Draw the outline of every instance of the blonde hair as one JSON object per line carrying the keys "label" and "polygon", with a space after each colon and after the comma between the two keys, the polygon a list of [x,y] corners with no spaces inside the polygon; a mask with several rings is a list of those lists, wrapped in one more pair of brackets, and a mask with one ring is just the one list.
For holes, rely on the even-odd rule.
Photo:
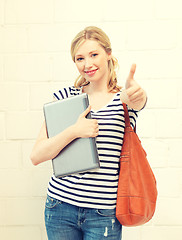
{"label": "blonde hair", "polygon": [[[77,34],[73,40],[71,44],[71,53],[73,61],[75,62],[75,54],[79,47],[86,39],[95,40],[101,45],[108,54],[112,52],[111,45],[110,41],[108,37],[100,28],[94,26],[90,26],[88,27],[87,27],[82,31]],[[112,56],[110,60],[108,62],[108,67],[110,71],[110,76],[108,84],[108,88],[109,92],[116,92],[120,91],[121,87],[118,86],[117,83],[116,68],[118,67],[118,63],[117,59]],[[86,85],[90,83],[84,78],[84,77],[80,75],[76,80],[74,84],[75,87],[78,88]]]}

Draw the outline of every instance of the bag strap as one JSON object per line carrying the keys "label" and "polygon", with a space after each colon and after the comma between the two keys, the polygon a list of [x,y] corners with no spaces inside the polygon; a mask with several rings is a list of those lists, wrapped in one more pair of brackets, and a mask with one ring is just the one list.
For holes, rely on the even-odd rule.
{"label": "bag strap", "polygon": [[126,127],[130,127],[130,121],[127,107],[125,103],[121,103],[123,104],[124,113],[125,121],[125,125]]}
{"label": "bag strap", "polygon": [[[125,121],[125,125],[126,127],[130,127],[131,126],[130,122],[129,115],[127,107],[125,103],[121,103],[123,104],[124,113]],[[136,134],[136,125],[135,123],[134,131]]]}

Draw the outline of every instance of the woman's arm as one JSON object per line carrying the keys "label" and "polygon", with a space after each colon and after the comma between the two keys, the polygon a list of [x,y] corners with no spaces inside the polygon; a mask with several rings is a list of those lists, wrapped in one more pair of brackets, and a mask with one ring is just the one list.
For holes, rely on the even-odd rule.
{"label": "woman's arm", "polygon": [[45,121],[43,124],[34,146],[31,153],[30,157],[32,162],[34,165],[38,165],[38,164],[46,161],[52,159],[57,156],[62,149],[75,139],[80,137],[84,138],[91,137],[96,137],[98,134],[98,125],[97,120],[93,119],[88,119],[87,120],[86,115],[90,112],[91,108],[90,105],[79,117],[76,123],[73,125],[67,128],[66,129],[55,136],[50,138],[47,137],[47,131]]}
{"label": "woman's arm", "polygon": [[47,133],[45,121],[42,126],[39,134],[34,146],[32,150],[31,157],[30,155],[31,160],[34,165],[38,165],[40,163],[51,159],[58,155],[59,152],[68,144],[76,138],[76,136],[73,129],[73,126],[69,127],[59,134],[51,138],[47,138]]}

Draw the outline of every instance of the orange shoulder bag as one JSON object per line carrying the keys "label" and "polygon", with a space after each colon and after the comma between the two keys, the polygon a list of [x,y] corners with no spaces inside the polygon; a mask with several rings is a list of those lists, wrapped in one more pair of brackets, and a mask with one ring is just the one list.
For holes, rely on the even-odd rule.
{"label": "orange shoulder bag", "polygon": [[141,144],[141,142],[133,129],[130,124],[129,116],[126,104],[123,103],[125,114],[125,128],[124,139],[121,153],[120,162],[120,169],[118,187],[117,197],[116,212],[116,216],[120,223],[124,226],[136,226],[141,225],[149,221],[153,217],[155,210],[157,197],[157,193],[156,180],[151,168],[146,157],[146,153]]}

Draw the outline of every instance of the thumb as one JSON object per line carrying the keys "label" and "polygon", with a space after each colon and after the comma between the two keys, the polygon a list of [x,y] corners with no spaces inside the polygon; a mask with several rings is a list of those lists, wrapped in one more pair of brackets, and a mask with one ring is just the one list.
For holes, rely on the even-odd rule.
{"label": "thumb", "polygon": [[131,69],[130,67],[130,72],[127,79],[126,84],[126,88],[128,88],[130,86],[131,82],[134,78],[135,70],[136,72],[136,64],[132,64]]}
{"label": "thumb", "polygon": [[83,118],[87,116],[87,115],[91,110],[91,105],[89,105],[86,110],[82,113],[81,113],[80,117]]}

